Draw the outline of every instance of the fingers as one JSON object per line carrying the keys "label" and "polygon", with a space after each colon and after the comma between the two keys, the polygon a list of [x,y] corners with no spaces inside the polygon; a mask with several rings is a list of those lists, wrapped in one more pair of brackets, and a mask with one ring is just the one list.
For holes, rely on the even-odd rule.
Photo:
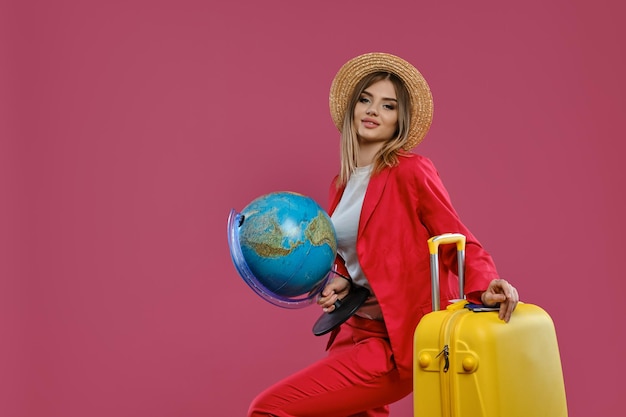
{"label": "fingers", "polygon": [[507,322],[510,320],[511,316],[517,305],[519,300],[517,289],[505,280],[501,279],[496,279],[491,281],[486,291],[482,294],[481,299],[484,305],[493,306],[499,303],[500,304],[499,311],[499,318]]}
{"label": "fingers", "polygon": [[501,291],[500,295],[505,297],[504,301],[500,301],[499,318],[505,321],[505,322],[509,322],[511,316],[517,305],[519,301],[519,296],[516,288],[504,280],[496,280],[499,281],[497,285]]}
{"label": "fingers", "polygon": [[511,300],[508,300],[503,303],[500,304],[499,314],[499,318],[504,321],[508,323],[515,308],[516,308],[517,302],[515,302]]}
{"label": "fingers", "polygon": [[332,312],[335,308],[334,304],[339,300],[342,295],[349,290],[349,282],[342,278],[332,280],[326,285],[318,299],[317,303],[321,306],[324,312]]}
{"label": "fingers", "polygon": [[333,291],[329,295],[320,297],[318,301],[318,304],[323,308],[321,309],[325,312],[332,312],[335,308],[334,304],[339,298],[337,294]]}
{"label": "fingers", "polygon": [[481,299],[482,303],[487,306],[494,306],[499,303],[502,303],[506,301],[507,297],[503,290],[504,280],[499,279],[495,279],[489,283],[487,290],[482,294]]}

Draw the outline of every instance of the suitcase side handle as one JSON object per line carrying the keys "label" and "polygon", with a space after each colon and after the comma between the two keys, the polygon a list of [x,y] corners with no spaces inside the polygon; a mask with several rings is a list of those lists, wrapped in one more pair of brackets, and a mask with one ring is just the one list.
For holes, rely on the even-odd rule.
{"label": "suitcase side handle", "polygon": [[431,287],[432,307],[434,312],[440,310],[439,266],[438,255],[440,245],[456,243],[457,251],[459,287],[460,291],[459,293],[461,298],[465,298],[464,293],[464,279],[465,253],[466,237],[459,233],[446,233],[444,234],[432,237],[428,240],[428,244],[430,256],[431,274]]}

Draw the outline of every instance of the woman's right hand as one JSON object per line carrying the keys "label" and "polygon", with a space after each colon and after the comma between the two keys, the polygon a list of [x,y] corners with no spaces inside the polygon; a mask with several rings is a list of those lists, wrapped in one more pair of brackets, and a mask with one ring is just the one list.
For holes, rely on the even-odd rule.
{"label": "woman's right hand", "polygon": [[329,313],[335,310],[335,306],[334,305],[337,300],[341,300],[348,294],[351,284],[349,280],[341,277],[333,277],[327,284],[322,291],[318,299],[317,303],[322,307],[323,311]]}

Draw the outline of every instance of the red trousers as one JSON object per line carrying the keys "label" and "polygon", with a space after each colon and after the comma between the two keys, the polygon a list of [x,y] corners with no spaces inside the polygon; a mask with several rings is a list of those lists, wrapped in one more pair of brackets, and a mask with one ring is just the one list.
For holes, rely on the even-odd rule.
{"label": "red trousers", "polygon": [[389,404],[399,400],[412,392],[412,379],[400,379],[392,355],[386,329],[383,322],[375,321],[354,316],[342,325],[331,346],[327,357],[292,375],[265,390],[251,404],[248,413],[249,417],[372,417],[385,417],[389,415]]}

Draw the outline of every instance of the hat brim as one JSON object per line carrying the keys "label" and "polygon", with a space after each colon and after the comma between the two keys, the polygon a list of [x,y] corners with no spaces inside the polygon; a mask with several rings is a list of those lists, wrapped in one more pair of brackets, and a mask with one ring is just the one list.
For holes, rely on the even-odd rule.
{"label": "hat brim", "polygon": [[354,58],[345,63],[337,73],[331,85],[329,99],[330,113],[336,127],[341,131],[349,101],[358,83],[363,77],[376,72],[386,72],[394,74],[404,83],[409,94],[411,107],[411,115],[407,143],[402,147],[407,151],[414,148],[423,140],[429,129],[432,122],[433,112],[433,103],[431,91],[425,79],[415,67],[403,59],[391,54],[376,52],[361,55]]}

